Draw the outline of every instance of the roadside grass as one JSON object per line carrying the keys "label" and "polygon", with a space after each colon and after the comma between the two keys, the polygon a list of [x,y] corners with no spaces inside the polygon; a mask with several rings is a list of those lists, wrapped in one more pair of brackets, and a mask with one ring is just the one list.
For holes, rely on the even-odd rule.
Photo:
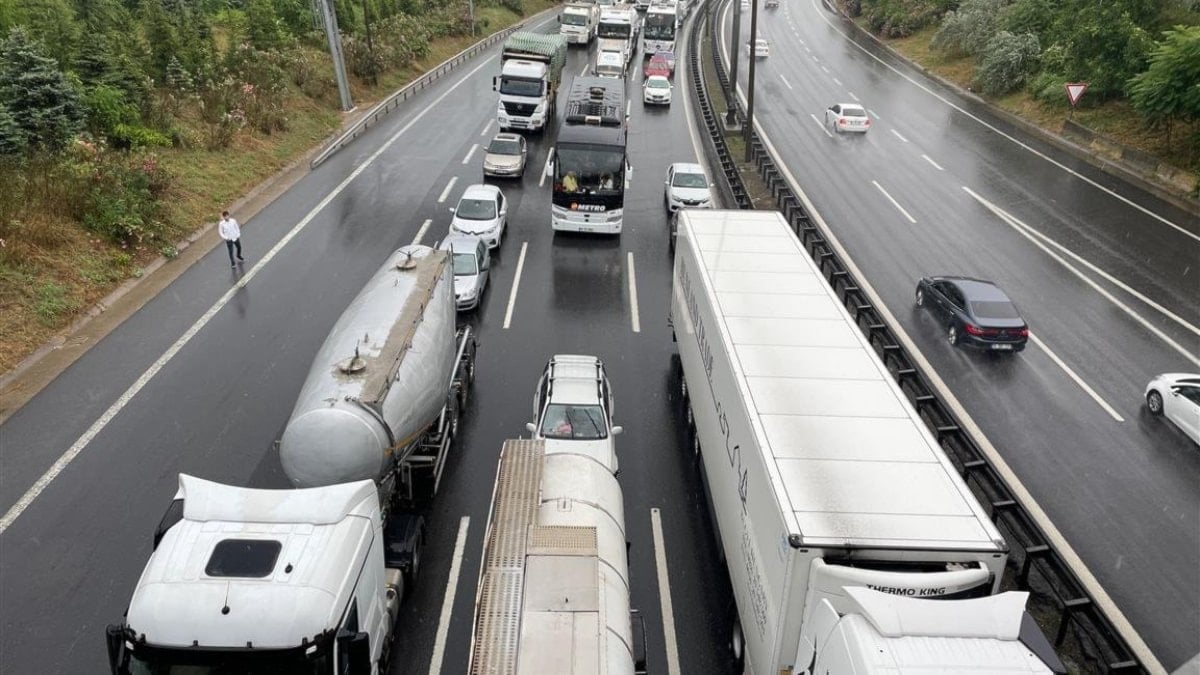
{"label": "roadside grass", "polygon": [[[121,248],[91,234],[72,218],[68,208],[49,197],[20,206],[11,213],[0,209],[0,351],[0,373],[7,373],[124,281],[140,275],[144,266],[160,255],[171,257],[176,253],[172,245]],[[269,135],[242,131],[227,150],[166,148],[159,152],[159,162],[175,177],[164,205],[168,224],[165,241],[177,242],[217,218],[222,209],[323,141],[340,126],[343,116],[336,108],[336,97],[320,102],[295,93],[288,99],[288,129]],[[491,33],[525,19],[502,7],[477,7],[478,35],[434,40],[427,57],[403,69],[383,75],[374,87],[352,82],[352,94],[359,111],[368,109],[423,73]],[[525,0],[526,18],[559,3],[547,0]],[[175,121],[187,133],[200,134],[199,122],[184,118]],[[22,179],[53,182],[53,169]]]}
{"label": "roadside grass", "polygon": [[[776,208],[775,201],[766,185],[761,179],[753,163],[743,161],[746,147],[742,133],[738,131],[726,131],[724,135],[727,146],[737,166],[743,182],[755,208],[772,210]],[[726,93],[721,87],[709,49],[710,43],[706,35],[700,40],[701,48],[700,58],[702,74],[714,114],[723,115],[729,110]],[[734,208],[733,203],[727,207]]]}
{"label": "roadside grass", "polygon": [[[1067,119],[1073,119],[1077,123],[1130,148],[1149,154],[1175,167],[1196,171],[1200,169],[1200,120],[1188,124],[1176,123],[1170,131],[1153,127],[1125,100],[1114,100],[1096,103],[1085,95],[1080,107],[1072,112],[1067,102],[1064,82],[1063,98],[1059,104],[1045,103],[1022,91],[996,98],[982,97],[1002,109],[1019,116],[1051,133],[1060,134]],[[906,38],[883,39],[883,42],[911,61],[963,88],[972,88],[976,61],[970,56],[955,57],[945,55],[929,47],[937,29],[936,25],[923,29]],[[865,25],[860,17],[859,26]]]}

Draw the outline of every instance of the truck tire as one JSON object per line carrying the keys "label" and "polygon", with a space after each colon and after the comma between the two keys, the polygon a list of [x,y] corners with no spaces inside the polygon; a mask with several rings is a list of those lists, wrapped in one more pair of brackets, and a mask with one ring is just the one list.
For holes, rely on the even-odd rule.
{"label": "truck tire", "polygon": [[736,606],[732,607],[732,621],[730,639],[730,650],[735,665],[733,673],[742,673],[744,669],[745,655],[745,639],[744,634],[737,611]]}
{"label": "truck tire", "polygon": [[404,595],[401,599],[401,603],[409,597],[417,585],[423,552],[424,540],[424,531],[422,529],[414,546],[412,556],[409,567],[405,570],[404,577]]}

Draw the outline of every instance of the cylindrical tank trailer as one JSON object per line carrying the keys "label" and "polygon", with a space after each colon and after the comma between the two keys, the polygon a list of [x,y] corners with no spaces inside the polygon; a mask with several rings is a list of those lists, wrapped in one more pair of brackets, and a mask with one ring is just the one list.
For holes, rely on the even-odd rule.
{"label": "cylindrical tank trailer", "polygon": [[474,371],[474,341],[467,330],[456,331],[452,267],[446,253],[423,246],[406,246],[395,252],[365,286],[335,324],[316,357],[279,444],[282,468],[295,487],[312,487],[372,478],[382,488],[409,484],[413,468],[432,468],[435,487]]}

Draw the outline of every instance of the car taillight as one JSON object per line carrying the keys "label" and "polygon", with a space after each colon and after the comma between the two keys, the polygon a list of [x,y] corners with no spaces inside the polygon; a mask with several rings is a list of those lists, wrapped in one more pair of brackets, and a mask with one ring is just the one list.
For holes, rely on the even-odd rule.
{"label": "car taillight", "polygon": [[968,334],[979,336],[987,336],[996,335],[1000,332],[996,329],[979,327],[972,324],[965,324],[964,328]]}
{"label": "car taillight", "polygon": [[838,120],[838,125],[840,126],[844,126],[847,124],[847,120],[843,118]]}
{"label": "car taillight", "polygon": [[1027,327],[1023,327],[1015,332],[1020,337],[1028,337],[1029,333],[1029,329]]}
{"label": "car taillight", "polygon": [[870,126],[871,122],[870,118],[865,118],[864,125],[865,126]]}

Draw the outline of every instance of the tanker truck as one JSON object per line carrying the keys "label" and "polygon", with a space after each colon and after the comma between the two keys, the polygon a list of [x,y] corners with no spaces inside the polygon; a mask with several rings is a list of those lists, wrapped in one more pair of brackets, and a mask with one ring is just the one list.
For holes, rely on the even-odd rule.
{"label": "tanker truck", "polygon": [[469,675],[519,674],[632,675],[645,672],[645,638],[641,615],[631,608],[622,491],[611,468],[571,448],[569,443],[548,444],[545,440],[520,439],[503,442],[488,522],[477,594],[468,671]]}
{"label": "tanker truck", "polygon": [[780,213],[685,209],[679,215],[670,312],[680,362],[675,367],[681,410],[732,586],[735,609],[729,643],[742,672],[760,675],[955,673],[1035,673],[1066,672],[1026,608],[1027,592],[999,592],[1009,552],[1005,541]]}
{"label": "tanker truck", "polygon": [[446,252],[415,245],[395,252],[343,313],[319,351],[278,447],[284,472],[296,489],[265,490],[228,486],[181,474],[178,490],[154,534],[152,554],[134,590],[124,621],[107,629],[110,670],[115,675],[156,672],[270,672],[320,675],[385,673],[398,607],[419,571],[425,534],[424,518],[412,510],[436,491],[474,374],[475,342],[468,329],[456,330],[452,269]]}

